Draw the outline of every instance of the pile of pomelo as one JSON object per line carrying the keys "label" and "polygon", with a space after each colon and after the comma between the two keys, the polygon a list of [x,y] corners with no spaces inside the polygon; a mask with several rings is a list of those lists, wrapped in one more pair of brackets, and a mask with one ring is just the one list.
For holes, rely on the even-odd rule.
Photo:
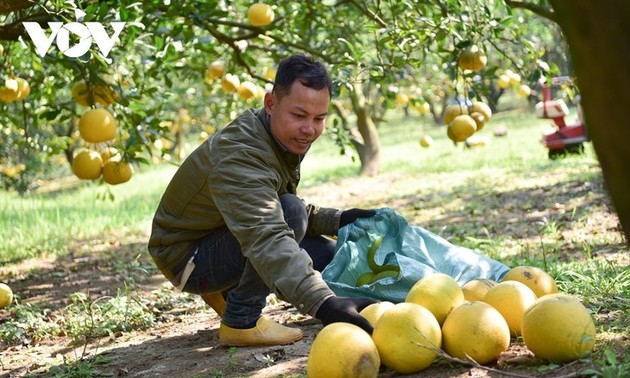
{"label": "pile of pomelo", "polygon": [[366,307],[361,313],[374,327],[372,337],[357,326],[347,323],[335,323],[325,327],[317,336],[310,350],[306,373],[310,377],[376,377],[382,365],[399,373],[406,374],[416,373],[429,367],[441,353],[462,360],[473,360],[479,364],[486,364],[497,360],[515,338],[521,337],[526,347],[538,358],[553,361],[571,361],[585,357],[593,348],[595,340],[595,327],[589,312],[576,297],[559,292],[553,277],[541,269],[530,266],[520,266],[512,269],[498,282],[486,279],[472,280],[461,287],[451,276],[439,273],[424,277],[413,286],[403,303],[379,302]]}

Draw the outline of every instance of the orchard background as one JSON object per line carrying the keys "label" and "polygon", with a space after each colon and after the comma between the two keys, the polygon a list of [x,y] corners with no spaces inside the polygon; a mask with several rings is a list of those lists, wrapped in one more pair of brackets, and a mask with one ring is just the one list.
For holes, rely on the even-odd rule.
{"label": "orchard background", "polygon": [[[154,319],[140,311],[122,316],[135,322],[94,332],[95,326],[72,317],[75,312],[97,315],[99,302],[118,309],[117,303],[97,298],[136,298],[146,281],[157,280],[143,254],[147,221],[159,199],[159,185],[144,203],[136,196],[169,174],[193,147],[247,107],[261,106],[260,96],[272,83],[276,62],[289,54],[303,51],[328,64],[335,83],[335,96],[323,148],[306,162],[303,186],[312,197],[344,207],[355,205],[394,207],[412,221],[447,236],[456,243],[478,248],[511,264],[525,261],[553,271],[557,280],[569,271],[586,276],[595,270],[593,287],[607,287],[593,295],[593,303],[610,318],[598,324],[627,329],[618,317],[628,318],[627,242],[630,234],[630,150],[624,145],[630,136],[623,107],[629,102],[627,78],[630,4],[624,1],[458,1],[365,1],[276,2],[272,24],[254,27],[246,18],[251,1],[14,1],[0,1],[0,85],[17,78],[28,82],[31,92],[18,100],[0,102],[0,175],[3,215],[0,248],[1,280],[19,288],[55,284],[62,278],[82,287],[81,266],[120,252],[128,258],[102,264],[107,288],[58,292],[47,308],[35,295],[15,290],[17,307],[2,312],[2,363],[8,374],[46,369],[60,362],[56,356],[42,368],[30,360],[19,370],[13,361],[24,357],[17,352],[49,338],[64,336],[77,345],[97,345],[93,352],[61,358],[66,369],[47,372],[55,375],[98,366],[98,339],[148,327]],[[553,93],[571,104],[580,93],[591,140],[585,156],[572,156],[552,164],[537,141],[542,133],[540,120],[527,116],[540,99],[539,78],[568,75],[574,82]],[[41,58],[22,22],[38,22],[46,31],[49,22],[99,22],[112,35],[111,22],[126,22],[108,57],[101,56],[95,42],[86,54],[75,58],[64,55],[55,42]],[[509,130],[506,137],[483,147],[483,152],[448,141],[442,115],[448,104],[466,100],[486,102],[495,114],[484,130],[490,138],[494,129]],[[75,156],[85,149],[117,148],[120,160],[135,168],[129,183],[114,185],[104,178],[78,181],[71,168]],[[618,329],[590,363],[580,367],[603,377],[608,369],[627,373],[628,332]],[[89,144],[79,134],[79,118],[92,108],[107,109],[118,122],[114,140]],[[461,52],[474,45],[484,50],[488,64],[478,72],[464,71],[456,64]],[[193,300],[164,292],[156,299],[181,322],[177,310],[203,307]],[[226,352],[220,372],[228,375],[241,351]],[[325,194],[329,184],[348,195],[333,199]],[[425,135],[432,135],[434,144],[423,150],[417,143]],[[488,194],[494,185],[514,195]],[[585,202],[568,204],[569,197],[583,198]],[[579,267],[565,265],[574,259],[585,263]],[[501,76],[509,73],[513,80],[505,85]],[[599,218],[601,229],[586,221]],[[611,294],[616,304],[603,303]],[[554,219],[549,210],[565,214]],[[568,285],[577,292],[585,288]],[[596,255],[614,259],[596,260]]]}

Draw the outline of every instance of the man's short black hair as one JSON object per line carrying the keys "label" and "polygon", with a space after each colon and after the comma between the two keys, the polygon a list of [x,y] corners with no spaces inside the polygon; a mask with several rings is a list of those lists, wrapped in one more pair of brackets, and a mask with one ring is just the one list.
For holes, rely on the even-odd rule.
{"label": "man's short black hair", "polygon": [[311,57],[305,54],[296,54],[282,60],[279,65],[276,75],[273,90],[277,97],[280,98],[286,95],[290,92],[292,84],[297,80],[304,86],[317,90],[327,89],[332,98],[332,84],[331,79],[325,66]]}

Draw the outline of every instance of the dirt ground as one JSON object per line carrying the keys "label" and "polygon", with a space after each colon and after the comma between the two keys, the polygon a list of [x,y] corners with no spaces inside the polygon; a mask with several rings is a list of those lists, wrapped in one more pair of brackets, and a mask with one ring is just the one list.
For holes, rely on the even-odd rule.
{"label": "dirt ground", "polygon": [[[304,339],[289,346],[224,348],[219,345],[218,338],[219,317],[198,298],[165,290],[164,278],[155,272],[145,251],[146,235],[121,235],[80,243],[73,247],[75,254],[62,258],[43,258],[0,269],[0,281],[10,281],[13,289],[24,302],[50,307],[53,311],[68,305],[70,294],[80,291],[96,296],[116,295],[117,290],[124,288],[125,282],[132,278],[138,295],[150,299],[160,292],[182,297],[181,304],[166,311],[155,310],[157,324],[150,329],[119,333],[93,340],[86,345],[72,345],[68,336],[56,336],[37,341],[33,340],[16,345],[10,345],[0,352],[0,377],[50,376],[49,367],[75,361],[81,357],[98,357],[94,366],[101,376],[118,377],[277,377],[304,376],[309,349],[314,338],[322,326],[317,320],[301,315],[285,302],[272,303],[264,311],[275,320],[302,329],[305,335]],[[575,376],[576,372],[586,367],[585,363],[574,363],[561,366],[542,365],[521,344],[516,341],[497,363],[488,367],[500,370],[492,371],[484,368],[464,366],[442,359],[423,372],[410,376],[427,377],[496,377],[510,374],[514,376]],[[404,199],[415,194],[404,192],[403,188],[410,186],[400,177],[384,175],[370,181],[360,178],[340,182],[305,191],[301,195],[314,197],[330,206],[367,205],[375,206],[398,192],[401,202],[394,206],[405,208]],[[615,216],[604,206],[591,215],[600,221],[593,223],[593,228],[615,228]],[[379,377],[395,377],[400,375],[383,368]],[[0,309],[0,325],[8,319],[8,311]],[[514,216],[527,216],[531,210],[515,211]],[[371,198],[370,203],[358,202],[358,198]],[[550,201],[561,202],[562,198],[558,197]],[[426,206],[431,199],[424,199]]]}

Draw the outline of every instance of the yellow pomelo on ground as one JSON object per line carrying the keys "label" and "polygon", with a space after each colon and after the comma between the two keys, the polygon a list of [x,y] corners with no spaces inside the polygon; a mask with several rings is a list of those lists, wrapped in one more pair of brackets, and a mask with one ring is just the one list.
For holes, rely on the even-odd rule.
{"label": "yellow pomelo on ground", "polygon": [[510,331],[507,323],[499,312],[489,304],[478,301],[474,301],[463,304],[454,310],[447,318],[442,328],[443,342],[443,348],[450,356],[466,360],[468,356],[481,365],[495,360],[509,347],[510,339]]}
{"label": "yellow pomelo on ground", "polygon": [[501,88],[506,89],[511,85],[510,80],[510,78],[507,74],[503,74],[499,76],[498,82],[498,86]]}
{"label": "yellow pomelo on ground", "polygon": [[243,81],[239,86],[237,93],[239,97],[245,100],[249,99],[257,95],[258,91],[258,87],[253,82],[247,81]]}
{"label": "yellow pomelo on ground", "polygon": [[19,86],[18,81],[14,79],[9,78],[5,80],[5,81],[3,86],[0,86],[0,101],[6,102],[10,102],[14,101],[18,98],[19,92]]}
{"label": "yellow pomelo on ground", "polygon": [[218,60],[213,62],[208,66],[208,67],[206,71],[206,79],[212,80],[217,78],[221,78],[224,76],[225,72],[225,67],[223,62]]}
{"label": "yellow pomelo on ground", "polygon": [[26,79],[22,78],[16,78],[15,80],[17,81],[18,85],[18,89],[17,100],[24,100],[30,93],[31,89],[30,85]]}
{"label": "yellow pomelo on ground", "polygon": [[91,150],[83,150],[74,157],[72,163],[72,171],[79,179],[96,179],[100,177],[102,172],[102,160],[101,156],[98,152]]}
{"label": "yellow pomelo on ground", "polygon": [[545,295],[557,293],[558,291],[557,285],[555,279],[549,274],[540,268],[532,266],[518,266],[513,268],[504,275],[501,281],[517,281],[522,283],[529,287],[536,295],[539,298]]}
{"label": "yellow pomelo on ground", "polygon": [[114,139],[116,135],[117,125],[114,117],[107,109],[91,109],[84,112],[79,121],[79,129],[80,135],[86,142],[95,143],[105,142]]}
{"label": "yellow pomelo on ground", "polygon": [[414,303],[404,302],[397,304],[383,313],[375,325],[372,337],[377,347],[382,363],[388,367],[402,374],[411,374],[425,369],[431,365],[437,356],[437,352],[441,347],[442,336],[439,324],[433,314],[424,307]]}
{"label": "yellow pomelo on ground", "polygon": [[558,293],[547,295],[539,299],[524,313],[522,325],[522,336],[526,346],[539,358],[556,361],[570,361],[579,359],[588,355],[594,347],[596,332],[595,325],[589,312],[578,299],[566,294]]}
{"label": "yellow pomelo on ground", "polygon": [[102,172],[103,178],[105,182],[111,185],[115,185],[120,184],[126,182],[130,180],[133,174],[133,170],[130,164],[119,159],[113,158],[104,163],[102,168]]}
{"label": "yellow pomelo on ground", "polygon": [[449,124],[453,121],[456,116],[468,114],[468,108],[465,106],[458,104],[452,104],[447,106],[444,110],[443,115],[443,120],[445,124]]}
{"label": "yellow pomelo on ground", "polygon": [[425,277],[416,282],[407,295],[405,301],[422,305],[434,315],[440,325],[443,323],[449,313],[455,308],[464,303],[464,296],[462,290],[456,281],[448,275],[441,273],[435,273]]}
{"label": "yellow pomelo on ground", "polygon": [[250,24],[254,26],[260,26],[258,27],[266,26],[272,23],[274,19],[274,14],[273,10],[270,5],[262,3],[255,3],[248,8],[247,18]]}
{"label": "yellow pomelo on ground", "polygon": [[13,300],[13,293],[10,287],[4,283],[0,283],[0,309],[4,308],[11,304]]}
{"label": "yellow pomelo on ground", "polygon": [[458,60],[458,64],[463,70],[479,71],[486,67],[487,62],[487,58],[483,50],[481,50],[477,45],[472,45],[463,50],[460,55]]}
{"label": "yellow pomelo on ground", "polygon": [[419,142],[421,146],[426,148],[431,146],[433,143],[433,139],[430,135],[424,134],[421,138]]}
{"label": "yellow pomelo on ground", "polygon": [[468,282],[462,286],[462,291],[464,295],[465,300],[470,301],[482,301],[489,289],[498,283],[494,281],[489,279],[475,279]]}
{"label": "yellow pomelo on ground", "polygon": [[100,150],[99,152],[101,156],[103,164],[105,164],[109,159],[114,158],[119,159],[120,157],[118,149],[111,147],[108,146]]}
{"label": "yellow pomelo on ground", "polygon": [[447,135],[455,142],[462,142],[475,133],[477,129],[477,125],[475,121],[471,116],[467,115],[461,115],[455,117],[452,122],[448,124],[447,129]]}
{"label": "yellow pomelo on ground", "polygon": [[221,86],[224,92],[228,93],[232,93],[237,91],[240,86],[240,79],[235,75],[228,73],[223,78],[221,82]]}
{"label": "yellow pomelo on ground", "polygon": [[521,332],[521,324],[523,315],[528,308],[535,302],[537,298],[533,291],[523,283],[516,281],[503,281],[489,289],[483,301],[491,305],[501,313],[508,325],[512,336],[519,336]]}
{"label": "yellow pomelo on ground", "polygon": [[381,361],[375,344],[370,335],[358,326],[348,323],[337,322],[327,325],[316,335],[309,352],[307,364],[307,377],[312,378],[358,377],[362,378],[377,377]]}
{"label": "yellow pomelo on ground", "polygon": [[374,326],[382,314],[389,309],[395,306],[395,304],[391,302],[387,301],[380,302],[374,303],[364,308],[360,313],[366,319]]}
{"label": "yellow pomelo on ground", "polygon": [[490,107],[486,103],[479,101],[473,101],[471,104],[470,108],[468,109],[469,113],[479,112],[479,113],[483,114],[484,118],[485,118],[485,122],[489,121],[492,117],[492,111]]}

